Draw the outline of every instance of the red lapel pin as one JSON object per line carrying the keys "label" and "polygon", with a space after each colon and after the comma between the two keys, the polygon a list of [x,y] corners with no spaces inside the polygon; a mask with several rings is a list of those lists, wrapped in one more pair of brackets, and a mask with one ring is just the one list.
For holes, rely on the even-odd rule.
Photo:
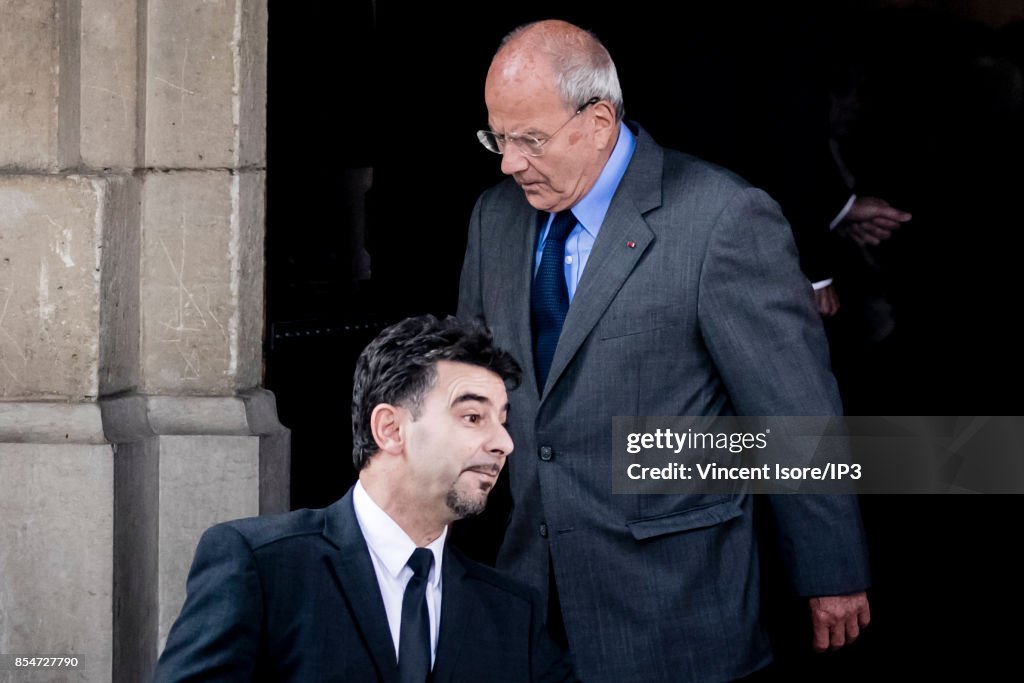
{"label": "red lapel pin", "polygon": [[634,248],[635,248],[636,244],[634,241],[627,241],[627,247],[631,249]]}

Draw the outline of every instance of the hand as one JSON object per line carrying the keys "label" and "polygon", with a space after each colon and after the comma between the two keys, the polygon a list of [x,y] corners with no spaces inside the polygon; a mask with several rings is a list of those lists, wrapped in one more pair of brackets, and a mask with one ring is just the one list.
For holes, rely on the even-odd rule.
{"label": "hand", "polygon": [[838,312],[840,305],[838,296],[833,285],[828,286],[815,290],[814,292],[817,309],[820,315],[824,317],[830,317],[834,315]]}
{"label": "hand", "polygon": [[870,622],[870,610],[866,591],[856,594],[810,598],[809,602],[813,629],[813,649],[817,652],[823,652],[828,649],[836,650],[856,640],[860,633]]}
{"label": "hand", "polygon": [[837,226],[840,233],[851,238],[860,246],[869,245],[875,246],[891,236],[893,231],[912,218],[911,214],[892,207],[885,200],[874,197],[857,197],[850,209]]}

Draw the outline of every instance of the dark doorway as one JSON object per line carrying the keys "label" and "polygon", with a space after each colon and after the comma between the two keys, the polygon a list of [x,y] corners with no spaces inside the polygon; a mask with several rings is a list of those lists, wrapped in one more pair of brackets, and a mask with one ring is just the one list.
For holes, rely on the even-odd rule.
{"label": "dark doorway", "polygon": [[476,194],[499,178],[497,166],[478,145],[473,134],[485,121],[480,95],[489,52],[497,40],[497,33],[484,31],[470,36],[455,35],[456,11],[449,6],[362,1],[293,3],[271,0],[269,40],[266,386],[276,393],[281,421],[292,430],[292,508],[326,506],[353,484],[349,412],[352,370],[358,353],[381,328],[410,314],[453,314],[468,217]]}

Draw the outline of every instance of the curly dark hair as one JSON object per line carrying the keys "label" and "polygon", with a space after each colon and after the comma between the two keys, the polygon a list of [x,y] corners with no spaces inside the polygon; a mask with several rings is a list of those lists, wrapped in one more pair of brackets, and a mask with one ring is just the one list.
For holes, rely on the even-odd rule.
{"label": "curly dark hair", "polygon": [[464,322],[450,316],[441,321],[430,314],[406,319],[383,330],[362,352],[357,362],[354,376],[352,405],[353,461],[357,471],[362,470],[378,449],[371,430],[370,419],[373,409],[380,404],[402,405],[410,409],[414,419],[418,417],[422,401],[437,380],[436,362],[444,360],[465,363],[485,368],[497,374],[511,390],[517,387],[521,379],[521,367],[508,352],[495,346],[491,332],[480,321]]}

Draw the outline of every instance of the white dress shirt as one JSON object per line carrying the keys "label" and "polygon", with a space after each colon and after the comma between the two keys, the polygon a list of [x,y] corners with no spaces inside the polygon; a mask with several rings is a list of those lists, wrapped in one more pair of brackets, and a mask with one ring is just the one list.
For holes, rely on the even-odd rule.
{"label": "white dress shirt", "polygon": [[[391,517],[374,502],[360,482],[356,482],[353,494],[353,504],[357,520],[368,547],[383,601],[397,657],[399,657],[399,643],[402,606],[405,588],[413,573],[406,563],[417,546]],[[446,526],[441,535],[426,547],[433,553],[434,561],[428,577],[426,596],[430,625],[431,657],[432,666],[435,658],[439,629],[442,596],[441,573],[443,551],[447,530]]]}

